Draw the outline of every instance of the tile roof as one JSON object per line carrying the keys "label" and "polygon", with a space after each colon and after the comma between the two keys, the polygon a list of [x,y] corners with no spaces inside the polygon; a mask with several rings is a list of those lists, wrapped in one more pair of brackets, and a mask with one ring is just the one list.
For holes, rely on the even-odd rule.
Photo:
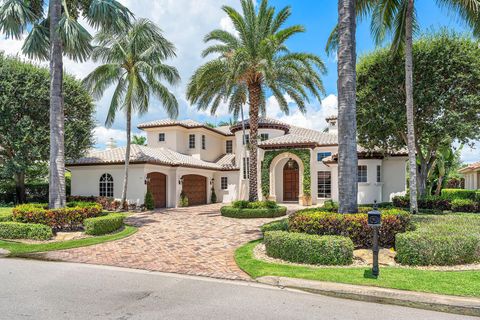
{"label": "tile roof", "polygon": [[480,161],[478,162],[477,162],[470,164],[465,167],[458,170],[459,173],[465,173],[471,171],[477,171],[475,170],[480,169]]}
{"label": "tile roof", "polygon": [[204,128],[218,133],[224,135],[232,135],[228,126],[215,127],[213,128],[197,121],[189,119],[185,120],[161,119],[163,120],[158,120],[142,123],[137,126],[137,128],[142,129],[150,128],[163,127],[180,126],[188,129],[191,128]]}
{"label": "tile roof", "polygon": [[[204,161],[191,156],[183,154],[164,148],[152,148],[144,146],[135,145],[131,145],[130,162],[137,163],[152,163],[171,166],[179,166],[201,168],[217,170],[233,170],[237,169],[235,166],[234,155],[225,155],[215,162]],[[124,163],[125,155],[125,147],[108,150],[98,151],[92,152],[85,157],[80,159],[68,162],[66,166],[98,165],[105,164],[119,164]]]}

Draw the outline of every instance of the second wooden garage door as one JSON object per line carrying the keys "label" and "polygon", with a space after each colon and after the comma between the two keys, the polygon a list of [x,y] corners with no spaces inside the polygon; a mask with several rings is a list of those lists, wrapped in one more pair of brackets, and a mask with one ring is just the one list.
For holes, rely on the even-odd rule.
{"label": "second wooden garage door", "polygon": [[190,205],[199,205],[207,203],[207,181],[206,177],[197,175],[184,175],[183,178],[183,185],[182,189],[188,199]]}

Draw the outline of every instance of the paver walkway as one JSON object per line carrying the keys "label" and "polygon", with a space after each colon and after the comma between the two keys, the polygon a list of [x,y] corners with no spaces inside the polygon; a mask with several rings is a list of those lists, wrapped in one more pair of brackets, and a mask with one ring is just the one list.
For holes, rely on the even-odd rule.
{"label": "paver walkway", "polygon": [[249,279],[249,276],[238,268],[234,260],[234,250],[241,245],[250,240],[258,239],[261,235],[259,226],[273,219],[235,219],[222,217],[219,212],[221,204],[174,209],[165,209],[160,211],[139,213],[127,219],[128,223],[139,227],[138,232],[127,238],[112,242],[87,247],[42,253],[34,255],[44,259],[117,266],[142,269],[230,279]]}

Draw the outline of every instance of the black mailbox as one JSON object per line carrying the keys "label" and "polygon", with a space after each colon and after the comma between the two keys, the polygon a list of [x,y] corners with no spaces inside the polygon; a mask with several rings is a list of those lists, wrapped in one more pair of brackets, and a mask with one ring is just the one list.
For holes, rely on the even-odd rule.
{"label": "black mailbox", "polygon": [[374,210],[368,212],[368,225],[371,226],[380,226],[381,224],[381,213],[377,210],[374,207]]}

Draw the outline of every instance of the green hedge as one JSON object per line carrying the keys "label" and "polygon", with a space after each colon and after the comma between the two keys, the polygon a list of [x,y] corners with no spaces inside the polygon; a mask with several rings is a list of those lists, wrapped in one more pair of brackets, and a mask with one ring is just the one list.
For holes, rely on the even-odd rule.
{"label": "green hedge", "polygon": [[13,221],[13,214],[11,213],[0,213],[0,222],[4,222]]}
{"label": "green hedge", "polygon": [[12,222],[0,222],[0,239],[25,239],[42,240],[46,240],[50,239],[53,235],[51,228],[45,225],[39,224],[35,224]]}
{"label": "green hedge", "polygon": [[48,209],[47,204],[26,204],[17,206],[12,210],[14,221],[18,222],[44,224],[49,226],[55,230],[73,230],[81,228],[85,219],[102,215],[102,207],[100,204],[88,202],[74,202],[72,207],[67,206],[66,208],[54,209]]}
{"label": "green hedge", "polygon": [[275,208],[258,208],[254,209],[246,208],[235,208],[232,206],[223,206],[220,211],[222,216],[234,218],[273,218],[282,216],[286,216],[287,208],[282,206],[279,206]]}
{"label": "green hedge", "polygon": [[441,192],[441,197],[448,200],[463,199],[476,200],[480,200],[480,193],[476,190],[456,189],[443,189]]}
{"label": "green hedge", "polygon": [[125,215],[123,214],[113,213],[115,214],[111,214],[104,216],[98,217],[85,219],[84,223],[85,233],[91,235],[102,235],[113,232],[119,229],[124,226]]}
{"label": "green hedge", "polygon": [[261,226],[261,232],[264,233],[268,231],[288,231],[288,219],[286,218],[284,219],[278,220],[267,223]]}
{"label": "green hedge", "polygon": [[[367,213],[345,214],[341,214],[333,212],[318,211],[322,209],[317,209],[317,211],[311,210],[301,210],[289,217],[289,231],[294,232],[322,235],[335,235],[349,237],[357,247],[367,248],[371,248],[372,244],[373,236],[372,228],[368,224]],[[408,230],[412,227],[411,222],[411,216],[408,212],[397,209],[381,210],[382,216],[382,224],[379,231],[380,233],[379,241],[381,246],[386,247],[394,247],[395,243],[395,235]],[[362,208],[364,209],[368,212],[368,208]]]}
{"label": "green hedge", "polygon": [[475,202],[475,201],[468,199],[453,199],[451,203],[451,207],[452,211],[457,212],[476,212],[480,211],[480,203]]}
{"label": "green hedge", "polygon": [[453,265],[471,263],[480,261],[480,220],[477,215],[471,214],[452,214],[448,215],[434,217],[430,216],[417,216],[416,221],[418,219],[417,230],[401,234],[397,234],[396,241],[397,261],[403,264],[410,265]]}
{"label": "green hedge", "polygon": [[232,207],[237,208],[242,208],[240,209],[247,208],[252,209],[273,208],[278,208],[278,204],[274,201],[257,201],[251,202],[244,200],[237,200],[239,201],[235,201],[232,203]]}
{"label": "green hedge", "polygon": [[264,241],[267,255],[272,257],[281,259],[292,262],[312,264],[331,265],[348,265],[352,263],[353,259],[353,252],[354,246],[352,241],[348,237],[334,236],[321,236],[287,232],[285,231],[267,231],[264,236]]}

